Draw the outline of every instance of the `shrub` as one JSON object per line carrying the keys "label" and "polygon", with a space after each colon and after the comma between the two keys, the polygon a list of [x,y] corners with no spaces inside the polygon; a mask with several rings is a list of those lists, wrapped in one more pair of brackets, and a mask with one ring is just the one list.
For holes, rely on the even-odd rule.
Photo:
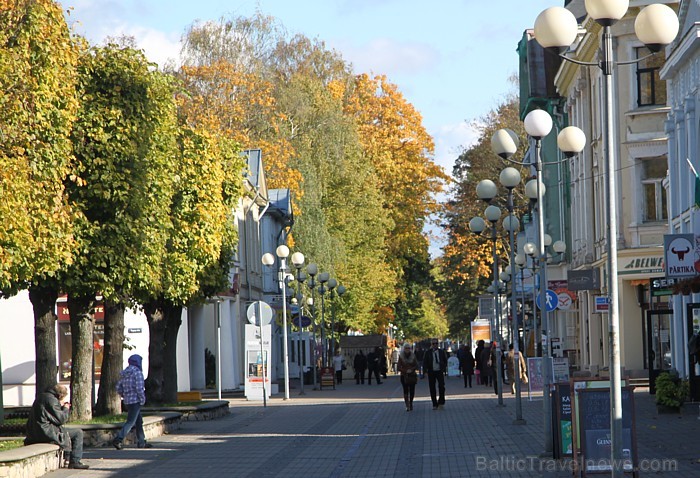
{"label": "shrub", "polygon": [[680,408],[687,398],[689,391],[688,381],[680,379],[678,372],[674,371],[661,373],[656,379],[655,385],[656,387],[656,404],[674,408]]}

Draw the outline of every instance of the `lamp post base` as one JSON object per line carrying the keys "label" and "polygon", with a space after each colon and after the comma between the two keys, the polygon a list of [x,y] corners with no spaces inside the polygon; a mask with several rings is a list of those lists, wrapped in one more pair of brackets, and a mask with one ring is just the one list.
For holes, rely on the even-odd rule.
{"label": "lamp post base", "polygon": [[514,425],[526,425],[527,423],[525,419],[516,419],[511,423]]}

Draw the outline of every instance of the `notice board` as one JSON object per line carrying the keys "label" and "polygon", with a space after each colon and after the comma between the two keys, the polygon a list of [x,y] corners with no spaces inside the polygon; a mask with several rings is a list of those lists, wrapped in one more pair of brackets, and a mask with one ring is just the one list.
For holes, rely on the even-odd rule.
{"label": "notice board", "polygon": [[[612,470],[611,461],[610,397],[610,389],[581,388],[575,391],[577,396],[576,425],[580,439],[578,446],[581,456],[582,470],[582,477],[589,473],[608,473]],[[636,475],[638,459],[637,454],[633,387],[623,387],[621,391],[622,407],[622,455],[624,471]]]}
{"label": "notice board", "polygon": [[573,437],[571,383],[556,383],[554,393],[552,394],[553,412],[552,430],[554,438],[554,458],[558,459],[567,456],[572,456],[573,452]]}

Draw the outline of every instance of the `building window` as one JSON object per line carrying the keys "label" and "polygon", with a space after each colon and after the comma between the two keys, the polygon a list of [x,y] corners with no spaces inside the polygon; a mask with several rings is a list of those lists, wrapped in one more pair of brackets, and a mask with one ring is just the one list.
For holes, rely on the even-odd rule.
{"label": "building window", "polygon": [[662,184],[663,179],[666,177],[667,167],[667,160],[665,156],[661,157],[642,159],[642,188],[644,196],[643,199],[643,222],[655,222],[666,221],[668,216],[667,211],[667,202],[666,191]]}
{"label": "building window", "polygon": [[[644,59],[637,63],[637,107],[656,105],[666,105],[666,82],[661,80],[659,76],[659,71],[665,61],[665,53],[662,51],[657,54]],[[650,51],[645,47],[639,47],[635,49],[637,59],[643,58],[649,55]]]}

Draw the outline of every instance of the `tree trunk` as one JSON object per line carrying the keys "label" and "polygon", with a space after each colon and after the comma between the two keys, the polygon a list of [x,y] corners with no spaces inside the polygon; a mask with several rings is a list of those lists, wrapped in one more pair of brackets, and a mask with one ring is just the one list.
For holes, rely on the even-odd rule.
{"label": "tree trunk", "polygon": [[161,301],[155,301],[148,304],[144,304],[144,311],[146,315],[149,326],[149,362],[148,375],[145,382],[146,390],[146,401],[148,405],[164,404],[164,361],[165,329],[166,325],[162,308]]}
{"label": "tree trunk", "polygon": [[36,378],[35,397],[57,383],[57,374],[58,376],[56,350],[56,325],[57,317],[54,312],[58,295],[57,288],[53,285],[43,284],[29,287],[29,297],[33,307],[35,329],[34,327],[35,347],[35,370]]}
{"label": "tree trunk", "polygon": [[92,313],[94,306],[94,295],[88,296],[74,296],[70,295],[68,299],[68,305],[70,316],[72,352],[71,385],[71,420],[88,420],[92,418],[92,390],[93,378],[94,318]]}
{"label": "tree trunk", "polygon": [[182,322],[182,307],[173,305],[168,303],[163,309],[166,324],[165,335],[165,354],[164,352],[165,361],[168,365],[164,370],[164,392],[163,397],[166,403],[176,403],[178,387],[177,378],[177,338],[180,326]]}
{"label": "tree trunk", "polygon": [[98,395],[95,411],[95,415],[112,415],[121,413],[121,400],[116,391],[116,385],[119,379],[123,364],[123,350],[125,338],[124,329],[124,321],[125,305],[105,300],[104,305],[105,316],[104,321],[104,340],[103,357]]}

